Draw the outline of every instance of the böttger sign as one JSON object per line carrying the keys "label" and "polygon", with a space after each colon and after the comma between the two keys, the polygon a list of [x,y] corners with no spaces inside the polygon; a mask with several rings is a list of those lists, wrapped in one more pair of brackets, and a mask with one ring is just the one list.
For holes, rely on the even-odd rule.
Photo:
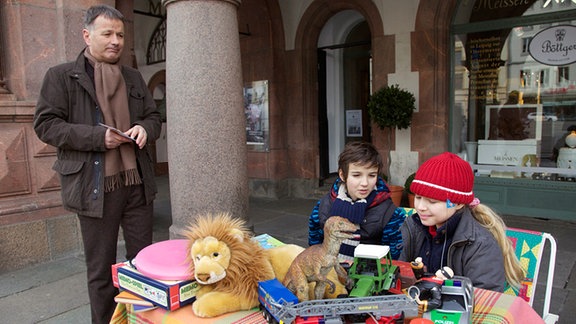
{"label": "b\u00f6ttger sign", "polygon": [[576,61],[576,26],[568,25],[558,25],[542,30],[533,37],[529,45],[529,53],[535,60],[543,64],[557,66],[570,64]]}

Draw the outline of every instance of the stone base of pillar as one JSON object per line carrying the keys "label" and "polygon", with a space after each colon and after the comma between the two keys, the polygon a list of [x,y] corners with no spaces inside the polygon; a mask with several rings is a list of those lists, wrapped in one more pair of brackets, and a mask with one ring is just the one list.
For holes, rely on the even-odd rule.
{"label": "stone base of pillar", "polygon": [[31,212],[8,215],[15,218],[31,218],[30,222],[23,222],[0,226],[0,235],[3,239],[3,259],[0,268],[0,273],[8,272],[74,255],[82,255],[82,241],[77,216],[66,212],[59,208],[54,208]]}
{"label": "stone base of pillar", "polygon": [[0,101],[16,101],[16,96],[14,94],[8,93],[4,93],[0,92]]}

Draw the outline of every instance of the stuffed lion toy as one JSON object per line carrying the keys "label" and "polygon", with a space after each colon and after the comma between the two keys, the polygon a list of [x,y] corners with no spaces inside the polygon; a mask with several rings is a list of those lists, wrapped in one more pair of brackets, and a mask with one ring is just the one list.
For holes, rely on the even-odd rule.
{"label": "stuffed lion toy", "polygon": [[262,248],[247,228],[244,219],[234,218],[228,213],[202,215],[196,218],[196,223],[189,226],[185,234],[189,242],[190,272],[200,286],[195,301],[192,305],[193,311],[197,317],[214,317],[225,313],[251,309],[259,305],[258,296],[258,282],[276,278],[282,281],[295,257],[304,249],[298,245],[288,244],[276,248],[268,249]]}

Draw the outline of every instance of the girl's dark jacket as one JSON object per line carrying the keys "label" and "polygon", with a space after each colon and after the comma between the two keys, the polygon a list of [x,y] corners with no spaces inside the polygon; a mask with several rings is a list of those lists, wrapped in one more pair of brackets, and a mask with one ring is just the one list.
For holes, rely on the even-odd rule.
{"label": "girl's dark jacket", "polygon": [[[97,125],[104,120],[96,98],[94,84],[85,69],[85,58],[82,51],[75,62],[65,63],[49,69],[45,76],[40,93],[34,118],[34,129],[40,140],[57,148],[57,159],[53,166],[54,170],[60,174],[62,199],[64,208],[80,215],[101,218],[103,214],[104,174],[104,154],[106,150],[104,141],[106,128]],[[123,65],[122,72],[127,88],[131,126],[139,124],[147,131],[147,143],[155,141],[160,136],[161,126],[161,117],[142,77],[138,71]],[[157,191],[154,175],[153,162],[147,144],[142,150],[135,146],[137,163],[143,182],[147,204],[152,202]]]}
{"label": "girl's dark jacket", "polygon": [[[469,277],[474,287],[503,292],[505,283],[505,274],[502,250],[491,233],[476,220],[468,207],[464,207],[462,216],[458,224],[451,243],[447,250],[447,266],[453,270],[455,275]],[[421,224],[418,214],[414,214],[406,219],[401,228],[404,245],[399,260],[404,261],[412,261],[418,257],[428,231],[427,227]]]}

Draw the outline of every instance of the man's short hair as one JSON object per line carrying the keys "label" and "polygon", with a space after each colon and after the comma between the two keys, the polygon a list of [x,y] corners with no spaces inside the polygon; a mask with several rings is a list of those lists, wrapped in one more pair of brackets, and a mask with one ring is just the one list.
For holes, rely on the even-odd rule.
{"label": "man's short hair", "polygon": [[89,8],[86,13],[84,20],[84,28],[89,29],[92,25],[95,19],[100,16],[104,16],[106,18],[113,20],[120,20],[125,23],[124,15],[118,10],[112,7],[107,5],[102,4],[100,5],[96,5]]}

